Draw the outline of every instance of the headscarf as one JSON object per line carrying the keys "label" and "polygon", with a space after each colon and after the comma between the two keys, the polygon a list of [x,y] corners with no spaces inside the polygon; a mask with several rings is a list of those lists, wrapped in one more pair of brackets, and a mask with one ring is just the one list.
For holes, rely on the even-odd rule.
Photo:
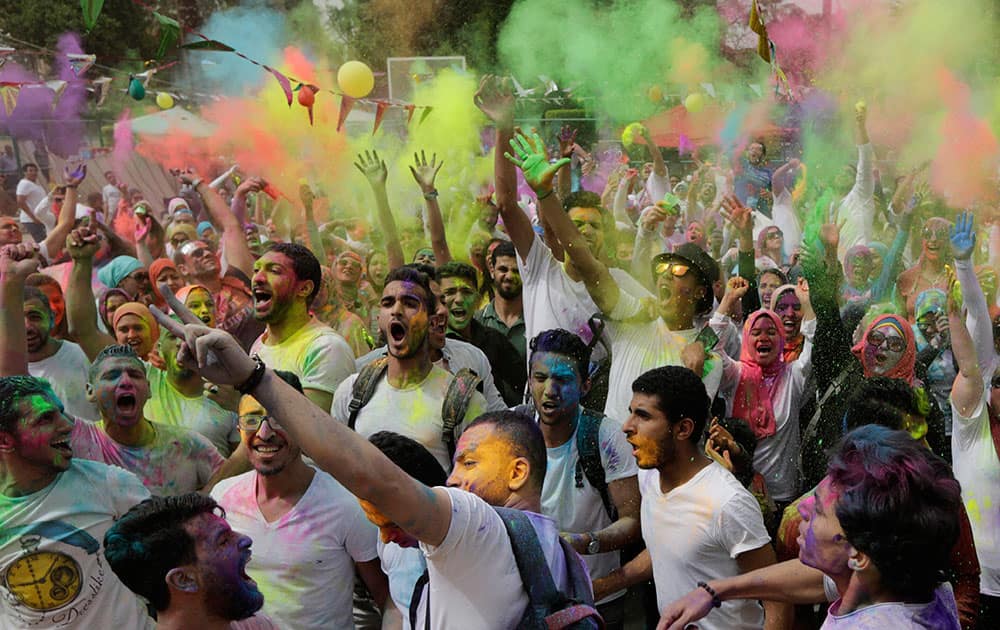
{"label": "headscarf", "polygon": [[180,197],[174,197],[169,202],[167,215],[172,218],[178,210],[193,215],[193,213],[187,201]]}
{"label": "headscarf", "polygon": [[137,316],[149,326],[151,341],[154,347],[159,338],[159,326],[156,320],[150,311],[144,304],[137,302],[127,302],[116,309],[113,315],[112,330],[113,335],[121,318],[129,314]]}
{"label": "headscarf", "polygon": [[[804,336],[801,332],[797,337],[791,339],[787,338],[784,339],[783,358],[787,364],[797,359],[801,353],[804,342]],[[792,284],[786,284],[775,289],[771,296],[771,310],[777,314],[776,309],[779,301],[783,294],[790,292],[795,295],[796,286]]]}
{"label": "headscarf", "polygon": [[166,269],[171,269],[179,273],[174,262],[167,258],[160,258],[153,261],[149,267],[149,275],[153,293],[157,306],[165,304],[165,297],[160,293],[158,285],[160,273]]}
{"label": "headscarf", "polygon": [[924,315],[932,311],[945,311],[947,307],[947,298],[946,294],[942,289],[936,288],[932,288],[922,291],[918,296],[915,303],[915,320],[919,320]]}
{"label": "headscarf", "polygon": [[874,376],[865,363],[864,353],[869,333],[883,324],[889,324],[896,328],[905,341],[905,348],[902,355],[896,364],[887,373],[880,375],[889,378],[902,379],[912,386],[915,386],[915,374],[914,370],[916,357],[915,339],[909,322],[895,314],[884,314],[875,318],[867,328],[861,339],[852,349],[853,354],[860,360],[866,377]]}
{"label": "headscarf", "polygon": [[[749,425],[758,439],[766,438],[776,433],[776,422],[773,406],[773,397],[782,374],[787,366],[783,358],[785,338],[784,329],[779,316],[771,310],[762,309],[751,313],[744,324],[742,334],[743,338],[740,358],[741,366],[740,375],[733,402],[733,416],[745,420]],[[758,363],[759,358],[753,345],[750,331],[758,320],[765,317],[771,319],[778,331],[777,348],[777,360],[767,366],[763,366]]]}
{"label": "headscarf", "polygon": [[175,294],[177,298],[181,303],[186,305],[186,300],[191,292],[196,289],[200,289],[206,292],[210,298],[214,298],[212,292],[205,286],[198,284],[189,284],[179,289]]}
{"label": "headscarf", "polygon": [[[127,276],[137,270],[143,268],[142,263],[137,259],[130,256],[122,255],[114,258],[101,268],[97,273],[98,280],[108,288],[115,288]],[[130,296],[131,299],[136,296]]]}
{"label": "headscarf", "polygon": [[214,229],[214,226],[208,221],[203,221],[197,224],[196,233],[199,238],[203,238],[205,233],[209,230]]}
{"label": "headscarf", "polygon": [[845,255],[844,267],[845,269],[845,277],[850,278],[853,272],[854,266],[852,263],[852,258],[860,256],[870,259],[872,251],[867,245],[859,244],[848,249]]}
{"label": "headscarf", "polygon": [[120,295],[125,299],[126,303],[134,299],[123,290],[118,288],[108,288],[102,293],[98,303],[98,309],[102,321],[109,330],[113,330],[112,322],[108,320],[107,299],[113,295]]}

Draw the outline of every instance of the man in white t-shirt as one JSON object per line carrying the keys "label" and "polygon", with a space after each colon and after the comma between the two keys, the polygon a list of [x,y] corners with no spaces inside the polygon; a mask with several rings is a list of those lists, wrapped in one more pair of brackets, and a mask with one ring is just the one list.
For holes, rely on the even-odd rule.
{"label": "man in white t-shirt", "polygon": [[[439,325],[438,305],[427,275],[411,267],[402,267],[389,273],[383,290],[378,318],[380,331],[387,341],[386,373],[380,378],[370,399],[356,414],[353,428],[365,438],[379,431],[392,431],[418,441],[434,455],[445,470],[450,470],[452,457],[444,436],[443,404],[454,375],[430,361],[430,330],[433,317]],[[334,397],[331,415],[344,424],[350,426],[352,391],[358,375],[353,375],[340,384]],[[486,410],[486,401],[479,392],[473,392],[465,412],[450,437],[452,446],[466,424]]]}
{"label": "man in white t-shirt", "polygon": [[276,243],[269,246],[263,255],[253,264],[252,286],[254,318],[266,324],[266,330],[253,345],[251,351],[258,354],[268,365],[294,373],[300,378],[307,397],[324,410],[330,409],[334,393],[339,385],[354,372],[354,353],[344,338],[310,314],[309,307],[321,287],[321,272],[319,260],[306,247],[292,243]]}
{"label": "man in white t-shirt", "polygon": [[[220,482],[212,491],[212,496],[224,510],[230,526],[254,539],[255,553],[246,568],[265,596],[265,612],[282,627],[291,630],[338,628],[353,629],[352,597],[355,569],[377,603],[383,605],[387,596],[388,585],[376,553],[377,530],[367,519],[356,499],[329,475],[306,464],[298,447],[274,418],[250,395],[240,399],[240,429],[253,471]],[[293,374],[279,371],[278,375],[298,389],[302,386]]]}
{"label": "man in white t-shirt", "polygon": [[208,439],[216,448],[222,456],[228,458],[240,443],[240,435],[237,425],[237,412],[223,407],[214,399],[206,395],[205,382],[197,373],[181,365],[176,358],[181,342],[167,331],[161,330],[157,345],[158,353],[165,365],[165,370],[150,366],[147,370],[150,392],[150,397],[144,408],[144,415],[152,422],[173,426],[198,433]]}
{"label": "man in white t-shirt", "polygon": [[23,177],[17,184],[16,193],[17,204],[20,210],[19,219],[23,230],[32,236],[36,243],[41,243],[45,237],[45,227],[33,211],[43,202],[47,195],[46,189],[37,183],[39,172],[38,166],[33,163],[23,164],[22,169]]}
{"label": "man in white t-shirt", "polygon": [[105,535],[105,556],[114,573],[126,586],[149,602],[156,611],[159,628],[197,628],[201,630],[277,630],[278,626],[265,615],[257,613],[264,603],[264,597],[246,570],[251,557],[252,539],[231,529],[214,498],[202,494],[190,493],[179,496],[151,497],[129,510]]}
{"label": "man in white t-shirt", "polygon": [[[521,149],[518,160],[529,184],[538,196],[539,212],[568,256],[567,269],[572,268],[585,287],[596,306],[609,320],[607,328],[611,343],[611,363],[605,414],[615,418],[625,418],[629,399],[629,386],[641,373],[661,365],[685,365],[703,376],[710,397],[714,398],[721,381],[722,362],[712,355],[703,361],[695,358],[700,353],[684,350],[696,340],[699,330],[695,328],[695,317],[710,311],[713,305],[712,283],[720,276],[718,266],[704,250],[691,243],[685,243],[672,252],[656,256],[651,263],[658,296],[636,295],[621,287],[616,276],[604,261],[598,222],[600,200],[595,194],[589,202],[578,192],[579,198],[567,198],[561,209],[551,194],[551,169],[533,173],[528,164],[546,159],[544,154]],[[571,207],[564,211],[570,203],[594,203],[597,207]],[[526,292],[529,283],[525,275]]]}
{"label": "man in white t-shirt", "polygon": [[[458,440],[454,471],[448,479],[449,488],[428,488],[407,475],[364,438],[322,412],[264,366],[247,357],[233,337],[221,331],[206,328],[175,299],[170,304],[189,324],[183,327],[166,317],[159,318],[160,324],[185,337],[193,353],[186,360],[212,382],[233,384],[239,390],[255,397],[314,461],[357,497],[368,502],[389,520],[419,540],[428,564],[429,629],[446,630],[453,628],[506,628],[515,627],[527,610],[528,598],[518,570],[504,521],[492,505],[524,510],[535,532],[557,589],[568,591],[567,562],[581,562],[576,555],[564,555],[554,521],[540,514],[545,464],[544,440],[534,420],[513,412],[488,413],[471,424]],[[409,322],[422,310],[425,319],[430,309],[415,290],[392,305],[382,302],[384,311],[410,311]],[[399,354],[407,340],[406,325],[396,318],[389,337],[394,353]],[[574,593],[588,599],[591,593]]]}
{"label": "man in white t-shirt", "polygon": [[[757,501],[728,470],[708,458],[698,444],[707,420],[709,402],[702,381],[686,367],[666,366],[644,373],[632,384],[631,414],[624,428],[639,468],[639,484],[642,495],[641,522],[647,549],[620,570],[594,584],[598,595],[654,577],[659,610],[690,591],[693,585],[750,571],[774,563],[775,558]],[[762,628],[765,613],[757,602],[742,601],[723,604],[717,613],[698,625],[705,630],[733,630]],[[765,610],[772,611],[774,606],[765,601]]]}
{"label": "man in white t-shirt", "polygon": [[61,411],[61,405],[46,382],[29,376],[0,377],[0,567],[0,626],[6,629],[118,628],[123,629],[151,629],[155,625],[142,604],[108,569],[101,550],[104,535],[113,522],[149,494],[135,475],[97,462],[73,459],[69,436],[74,422]]}
{"label": "man in white t-shirt", "polygon": [[150,422],[144,415],[144,407],[149,395],[149,384],[145,366],[130,346],[112,345],[104,349],[94,360],[90,370],[87,387],[88,398],[97,405],[102,420],[98,425],[80,420],[74,424],[72,438],[73,450],[77,457],[119,466],[137,475],[151,492],[158,495],[176,495],[198,490],[216,481],[224,460],[208,439],[195,432],[173,426]]}
{"label": "man in white t-shirt", "polygon": [[[794,603],[810,603],[832,599],[823,630],[883,628],[897,630],[959,630],[957,606],[950,584],[938,582],[949,561],[949,553],[959,536],[960,487],[947,463],[905,432],[867,424],[845,435],[814,495],[802,501],[798,508],[803,520],[799,527],[799,558],[737,576],[709,581],[665,607],[660,627],[679,630],[697,621],[698,628],[708,628],[721,601],[766,599]],[[977,627],[993,628],[984,624],[981,616]]]}
{"label": "man in white t-shirt", "polygon": [[[547,469],[542,494],[542,512],[555,519],[563,534],[585,561],[593,580],[604,577],[620,566],[620,551],[640,538],[640,494],[637,479],[638,469],[620,424],[616,420],[580,406],[581,398],[590,385],[588,375],[590,351],[580,338],[566,330],[556,329],[542,332],[530,342],[530,365],[528,383],[532,397],[530,412],[538,421],[547,446]],[[619,589],[596,603],[608,630],[623,629],[625,614],[625,591]],[[599,474],[599,480],[590,477]]]}

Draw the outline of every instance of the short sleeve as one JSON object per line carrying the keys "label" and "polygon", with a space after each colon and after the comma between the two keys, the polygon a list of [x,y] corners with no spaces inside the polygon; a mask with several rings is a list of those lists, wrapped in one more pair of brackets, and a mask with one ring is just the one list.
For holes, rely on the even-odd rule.
{"label": "short sleeve", "polygon": [[343,424],[348,424],[350,414],[349,409],[353,385],[359,374],[353,374],[344,380],[338,385],[334,394],[330,415]]}
{"label": "short sleeve", "polygon": [[188,434],[188,438],[192,441],[191,446],[191,461],[195,462],[197,471],[198,481],[198,488],[203,487],[222,466],[225,460],[216,448],[208,439],[201,435],[193,432]]}
{"label": "short sleeve", "polygon": [[355,359],[352,351],[346,341],[339,335],[335,333],[326,333],[316,339],[315,343],[311,345],[303,363],[301,378],[303,388],[317,390],[333,394],[340,383],[354,372]]}
{"label": "short sleeve", "polygon": [[521,271],[523,283],[535,282],[545,274],[548,267],[558,264],[548,248],[537,234],[534,234],[532,243],[526,258],[522,260],[518,255],[518,260]]}
{"label": "short sleeve", "polygon": [[122,516],[131,508],[152,495],[136,475],[116,466],[106,466],[106,479],[102,489],[112,499],[114,514],[116,520]]}
{"label": "short sleeve", "polygon": [[607,483],[638,475],[638,469],[635,459],[632,454],[632,446],[627,442],[626,437],[618,421],[607,416],[600,424],[599,433],[599,443],[600,453],[605,474],[605,480]]}
{"label": "short sleeve", "polygon": [[348,502],[351,507],[347,515],[349,522],[345,539],[344,546],[347,552],[355,562],[367,562],[379,557],[377,552],[379,532],[375,525],[368,520],[357,501],[352,500]]}
{"label": "short sleeve", "polygon": [[430,563],[472,557],[485,550],[492,550],[497,543],[509,540],[502,520],[495,510],[482,499],[471,493],[453,488],[442,488],[447,494],[451,503],[451,519],[448,531],[440,545],[434,546],[421,542],[420,545]]}
{"label": "short sleeve", "polygon": [[750,493],[746,491],[738,491],[722,506],[717,521],[717,533],[718,539],[730,555],[734,559],[742,553],[756,549],[768,544],[770,540],[764,525],[759,505]]}
{"label": "short sleeve", "polygon": [[31,186],[29,181],[24,179],[20,179],[18,183],[16,189],[16,195],[29,195],[31,191]]}
{"label": "short sleeve", "polygon": [[615,321],[622,322],[650,321],[652,318],[650,315],[650,304],[647,299],[637,297],[626,291],[620,289],[618,301],[611,312],[607,314],[608,319]]}

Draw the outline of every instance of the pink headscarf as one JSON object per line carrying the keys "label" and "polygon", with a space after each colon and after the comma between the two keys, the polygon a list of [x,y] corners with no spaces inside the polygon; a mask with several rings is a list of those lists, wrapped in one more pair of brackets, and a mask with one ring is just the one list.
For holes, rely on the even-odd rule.
{"label": "pink headscarf", "polygon": [[[762,309],[752,313],[744,323],[742,334],[742,346],[740,358],[741,368],[740,376],[733,402],[733,416],[745,420],[749,425],[758,439],[765,438],[775,434],[776,426],[772,399],[781,376],[787,366],[783,358],[785,335],[783,325],[779,316],[771,310]],[[763,317],[769,318],[776,327],[778,334],[776,353],[777,359],[768,366],[763,366],[758,363],[759,357],[753,345],[750,331],[758,320]]]}
{"label": "pink headscarf", "polygon": [[874,319],[865,331],[863,337],[852,349],[853,354],[859,359],[864,370],[865,377],[873,376],[864,358],[865,349],[868,344],[867,338],[871,331],[884,324],[890,324],[898,331],[903,338],[906,346],[898,362],[886,373],[882,375],[887,378],[902,379],[912,386],[916,384],[915,368],[916,352],[915,339],[912,328],[906,320],[896,314],[884,314]]}

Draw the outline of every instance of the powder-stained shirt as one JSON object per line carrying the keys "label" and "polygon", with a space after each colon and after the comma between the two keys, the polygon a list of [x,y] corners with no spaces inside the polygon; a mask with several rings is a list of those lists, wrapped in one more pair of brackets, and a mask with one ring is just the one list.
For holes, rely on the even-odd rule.
{"label": "powder-stained shirt", "polygon": [[347,342],[329,326],[312,317],[308,323],[303,326],[288,338],[277,344],[268,344],[268,332],[263,333],[253,345],[252,352],[257,353],[269,368],[288,371],[298,376],[304,389],[311,389],[333,394],[340,383],[354,372],[355,357]]}
{"label": "powder-stained shirt", "polygon": [[76,419],[70,441],[74,457],[96,461],[122,468],[138,476],[152,495],[170,496],[183,494],[201,489],[225,461],[215,447],[206,438],[195,432],[167,425],[152,423],[155,433],[154,442],[145,446],[126,446],[115,441],[104,431],[103,423],[93,423]]}
{"label": "powder-stained shirt", "polygon": [[201,394],[194,397],[185,396],[171,385],[165,371],[149,366],[146,371],[150,389],[150,397],[143,410],[146,418],[156,423],[169,425],[196,432],[207,438],[216,448],[223,457],[228,457],[233,449],[231,445],[240,442],[237,413],[223,408],[211,399]]}

